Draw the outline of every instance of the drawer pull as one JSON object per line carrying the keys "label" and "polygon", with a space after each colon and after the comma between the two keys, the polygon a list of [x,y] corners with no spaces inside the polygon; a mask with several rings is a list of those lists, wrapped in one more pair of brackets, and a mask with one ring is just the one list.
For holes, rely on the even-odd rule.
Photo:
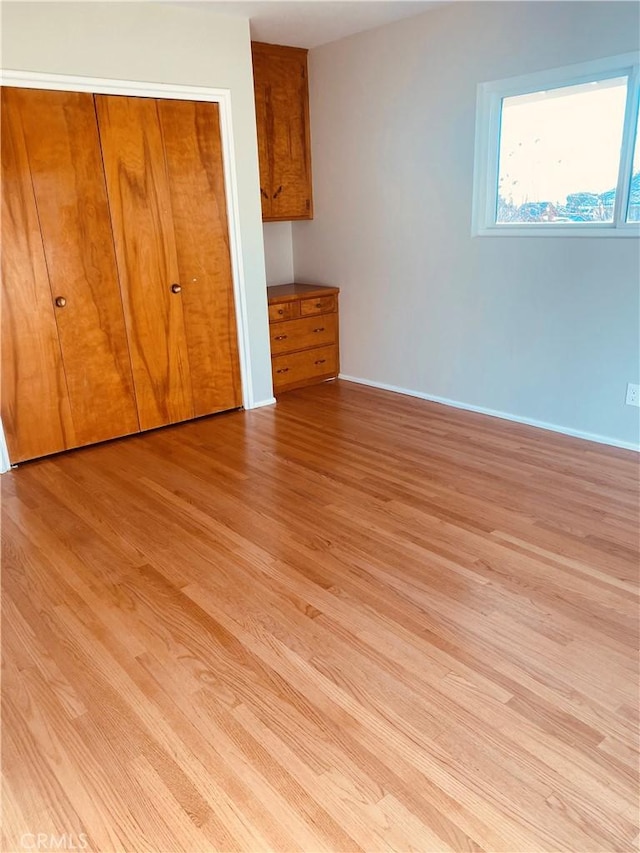
{"label": "drawer pull", "polygon": [[319,359],[314,362],[315,365],[319,365],[325,363],[326,361],[326,359]]}
{"label": "drawer pull", "polygon": [[279,315],[283,315],[284,313],[284,309],[278,309],[278,313]]}
{"label": "drawer pull", "polygon": [[322,304],[323,303],[319,302],[315,304],[315,307],[318,308],[322,308]]}
{"label": "drawer pull", "polygon": [[315,333],[319,333],[325,331],[325,327],[314,328],[313,331]]}
{"label": "drawer pull", "polygon": [[275,340],[278,341],[284,340],[288,337],[285,333],[285,335],[280,335],[275,337]]}
{"label": "drawer pull", "polygon": [[281,368],[276,371],[279,374],[285,373],[289,371],[289,368],[287,367],[283,368]]}

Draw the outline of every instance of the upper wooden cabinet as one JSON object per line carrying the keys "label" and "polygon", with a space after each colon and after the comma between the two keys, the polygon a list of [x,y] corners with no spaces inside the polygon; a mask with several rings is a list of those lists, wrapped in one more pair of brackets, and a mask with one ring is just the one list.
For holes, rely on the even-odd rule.
{"label": "upper wooden cabinet", "polygon": [[252,49],[257,122],[262,209],[263,221],[275,221],[313,218],[307,67],[307,49],[252,42]]}

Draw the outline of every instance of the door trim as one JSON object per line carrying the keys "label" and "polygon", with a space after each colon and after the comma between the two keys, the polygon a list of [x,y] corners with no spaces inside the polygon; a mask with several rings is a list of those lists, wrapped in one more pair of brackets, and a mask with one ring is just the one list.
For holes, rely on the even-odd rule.
{"label": "door trim", "polygon": [[[144,97],[205,101],[217,103],[219,107],[225,189],[237,331],[243,406],[246,410],[255,408],[261,403],[254,400],[251,379],[252,375],[251,354],[249,343],[248,314],[245,278],[241,247],[239,203],[232,117],[231,93],[229,89],[220,88],[53,74],[40,72],[0,70],[0,85],[4,86]],[[8,469],[9,463],[0,452],[0,473]],[[4,445],[4,436],[0,425],[0,451]]]}

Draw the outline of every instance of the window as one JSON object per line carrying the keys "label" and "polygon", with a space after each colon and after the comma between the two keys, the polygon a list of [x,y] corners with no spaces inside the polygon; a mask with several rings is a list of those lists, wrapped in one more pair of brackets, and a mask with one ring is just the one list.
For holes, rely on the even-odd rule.
{"label": "window", "polygon": [[640,236],[640,202],[639,57],[635,53],[478,86],[473,215],[473,233],[480,235],[541,235]]}

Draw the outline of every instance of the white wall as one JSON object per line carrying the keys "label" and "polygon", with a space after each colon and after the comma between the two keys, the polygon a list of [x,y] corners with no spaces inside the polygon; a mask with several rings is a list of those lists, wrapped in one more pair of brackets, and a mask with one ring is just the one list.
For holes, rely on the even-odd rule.
{"label": "white wall", "polygon": [[290,283],[294,281],[292,233],[292,222],[270,222],[263,225],[264,244],[267,285],[276,285]]}
{"label": "white wall", "polygon": [[638,410],[624,405],[626,382],[639,382],[639,248],[637,239],[470,238],[476,84],[637,49],[640,25],[638,4],[609,2],[482,2],[448,4],[426,14],[311,50],[309,57],[315,220],[293,225],[295,278],[341,286],[341,357],[343,373],[623,442],[638,442]]}
{"label": "white wall", "polygon": [[247,302],[251,372],[251,395],[256,403],[272,397],[263,241],[260,204],[255,114],[249,27],[248,21],[232,17],[212,16],[205,7],[154,2],[127,3],[85,2],[22,3],[2,2],[2,64],[4,69],[222,88],[229,89],[231,93],[240,223],[241,252]]}

